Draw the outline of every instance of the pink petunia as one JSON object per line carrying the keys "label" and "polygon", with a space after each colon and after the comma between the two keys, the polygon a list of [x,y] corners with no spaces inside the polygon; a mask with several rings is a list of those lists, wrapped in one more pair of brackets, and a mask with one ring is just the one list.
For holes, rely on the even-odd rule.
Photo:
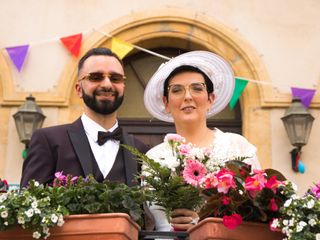
{"label": "pink petunia", "polygon": [[236,185],[234,179],[234,172],[228,170],[223,168],[217,174],[218,183],[217,188],[218,192],[223,192],[221,193],[227,194],[230,188],[236,189]]}
{"label": "pink petunia", "polygon": [[190,159],[186,161],[186,165],[183,171],[183,177],[186,182],[196,187],[199,186],[201,181],[205,176],[207,172],[205,165],[196,160],[195,160]]}
{"label": "pink petunia", "polygon": [[242,223],[242,217],[238,214],[233,214],[230,216],[223,216],[223,222],[224,226],[225,226],[230,229],[235,229],[236,227]]}

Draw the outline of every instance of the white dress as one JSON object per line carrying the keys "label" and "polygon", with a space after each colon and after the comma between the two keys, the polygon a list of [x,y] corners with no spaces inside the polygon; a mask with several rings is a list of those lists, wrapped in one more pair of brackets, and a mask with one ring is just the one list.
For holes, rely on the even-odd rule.
{"label": "white dress", "polygon": [[[251,165],[253,169],[262,169],[256,155],[256,147],[247,141],[247,139],[242,136],[238,134],[232,133],[225,133],[215,127],[215,138],[212,145],[214,159],[217,159],[217,161],[224,161],[233,159],[236,157],[249,157],[244,161]],[[151,205],[150,210],[154,217],[155,221],[155,226],[157,231],[171,231],[171,226],[168,221],[163,210],[159,206],[155,205]],[[172,150],[170,146],[167,142],[164,142],[152,148],[147,152],[147,156],[152,159],[159,162],[164,159],[168,156],[172,155]]]}

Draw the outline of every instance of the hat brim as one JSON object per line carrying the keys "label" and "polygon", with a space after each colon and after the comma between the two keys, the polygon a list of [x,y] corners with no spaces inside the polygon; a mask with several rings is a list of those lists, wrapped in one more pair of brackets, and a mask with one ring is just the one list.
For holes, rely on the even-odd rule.
{"label": "hat brim", "polygon": [[160,120],[168,122],[173,122],[172,116],[165,111],[165,107],[163,101],[163,94],[164,82],[173,70],[180,66],[187,65],[195,67],[199,69],[209,77],[213,84],[214,88],[215,99],[211,109],[207,112],[207,117],[210,117],[222,111],[228,104],[233,94],[235,83],[233,71],[230,65],[221,57],[213,53],[206,51],[192,51],[180,55],[161,65],[154,75],[150,79],[144,92],[144,104],[149,113],[154,117]]}

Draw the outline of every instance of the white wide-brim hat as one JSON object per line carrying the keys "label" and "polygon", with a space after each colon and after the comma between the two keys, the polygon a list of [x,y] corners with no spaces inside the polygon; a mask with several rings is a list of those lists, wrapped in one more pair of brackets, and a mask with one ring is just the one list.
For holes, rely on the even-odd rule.
{"label": "white wide-brim hat", "polygon": [[215,99],[211,109],[207,112],[207,117],[210,117],[222,111],[228,104],[233,94],[235,82],[232,68],[223,58],[213,53],[206,51],[191,51],[178,56],[161,65],[149,81],[144,92],[144,104],[149,113],[154,117],[160,120],[168,122],[173,122],[172,116],[165,111],[165,106],[163,102],[163,97],[164,83],[170,73],[178,67],[185,65],[196,67],[209,77],[213,84],[214,88]]}

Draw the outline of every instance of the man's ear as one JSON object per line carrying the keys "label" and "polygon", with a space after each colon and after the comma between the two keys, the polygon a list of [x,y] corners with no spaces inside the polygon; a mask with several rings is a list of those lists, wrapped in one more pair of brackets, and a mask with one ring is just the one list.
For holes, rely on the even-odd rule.
{"label": "man's ear", "polygon": [[81,99],[83,97],[82,90],[82,88],[79,81],[75,84],[75,89],[77,93],[77,94]]}
{"label": "man's ear", "polygon": [[168,113],[170,113],[170,112],[168,108],[168,100],[166,96],[163,96],[162,99],[163,102],[165,107],[165,111]]}

